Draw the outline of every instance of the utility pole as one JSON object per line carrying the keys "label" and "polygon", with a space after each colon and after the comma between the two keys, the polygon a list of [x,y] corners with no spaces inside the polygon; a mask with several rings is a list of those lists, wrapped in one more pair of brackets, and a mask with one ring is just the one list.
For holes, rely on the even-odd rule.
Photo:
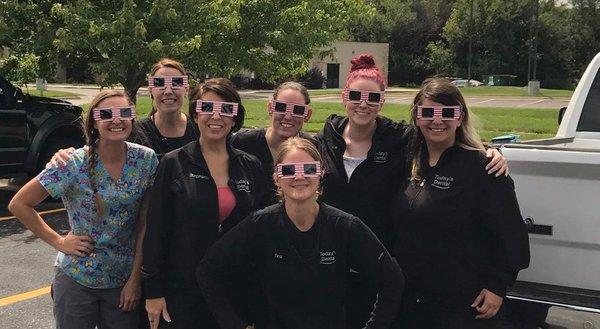
{"label": "utility pole", "polygon": [[530,36],[529,45],[528,68],[527,76],[528,84],[528,95],[535,95],[539,94],[540,88],[540,84],[537,78],[537,60],[538,56],[537,52],[538,36],[539,7],[539,0],[532,0],[532,12],[531,19]]}
{"label": "utility pole", "polygon": [[469,38],[468,43],[468,74],[467,87],[471,86],[471,82],[472,74],[471,76],[472,56],[472,44],[473,22],[473,4],[474,0],[470,0],[470,14],[469,25],[468,34]]}

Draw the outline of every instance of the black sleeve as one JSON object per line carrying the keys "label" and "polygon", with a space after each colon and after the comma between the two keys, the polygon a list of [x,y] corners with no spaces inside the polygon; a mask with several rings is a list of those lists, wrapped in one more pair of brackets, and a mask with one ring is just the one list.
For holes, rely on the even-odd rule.
{"label": "black sleeve", "polygon": [[350,266],[360,273],[364,273],[378,288],[377,300],[375,304],[365,328],[389,328],[396,316],[400,302],[404,286],[404,277],[399,266],[375,235],[362,221],[355,218],[351,224],[351,229],[348,252]]}
{"label": "black sleeve", "polygon": [[510,177],[502,176],[498,177],[490,176],[481,167],[480,174],[481,194],[480,192],[481,218],[492,239],[492,253],[489,257],[489,265],[484,278],[483,287],[504,298],[508,286],[515,282],[519,270],[529,267],[530,256],[527,230],[522,218],[514,189],[514,183]]}
{"label": "black sleeve", "polygon": [[253,175],[255,179],[255,188],[256,202],[252,210],[255,211],[262,209],[272,204],[272,197],[269,186],[273,186],[266,179],[272,179],[272,177],[266,177],[261,162],[254,156],[252,157],[256,160],[252,162],[253,170]]}
{"label": "black sleeve", "polygon": [[221,328],[228,329],[246,328],[246,324],[242,319],[240,315],[236,313],[234,307],[227,294],[224,282],[225,278],[231,278],[233,274],[243,272],[242,269],[246,269],[252,266],[251,256],[253,248],[253,232],[256,222],[252,214],[229,231],[209,249],[199,264],[196,270],[196,278],[200,288],[211,311]]}
{"label": "black sleeve", "polygon": [[173,209],[174,197],[169,186],[171,180],[173,168],[172,163],[172,159],[163,158],[160,162],[157,171],[154,183],[150,191],[146,230],[143,245],[143,261],[142,265],[143,285],[145,297],[149,299],[155,298],[164,297],[166,288],[165,286],[166,280],[164,264],[167,252],[166,247],[169,236],[170,228],[168,223],[168,219],[173,213]]}

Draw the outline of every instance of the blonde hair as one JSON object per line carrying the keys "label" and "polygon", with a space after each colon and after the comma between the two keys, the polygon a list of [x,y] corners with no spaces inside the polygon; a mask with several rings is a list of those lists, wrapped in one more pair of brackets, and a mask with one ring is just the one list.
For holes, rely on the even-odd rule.
{"label": "blonde hair", "polygon": [[[296,150],[300,150],[305,152],[315,161],[319,162],[321,166],[321,172],[324,171],[323,167],[322,158],[316,146],[310,141],[301,137],[295,136],[287,139],[277,148],[275,155],[274,167],[274,172],[277,172],[277,164],[283,163],[283,159],[290,153]],[[284,199],[281,190],[278,188],[277,193],[278,197],[282,202]],[[320,194],[320,186],[317,194]]]}
{"label": "blonde hair", "polygon": [[104,90],[97,94],[91,102],[89,110],[86,117],[85,124],[86,144],[88,147],[87,153],[88,157],[87,169],[89,176],[89,180],[99,218],[101,218],[105,215],[104,208],[104,204],[98,192],[98,188],[95,175],[95,169],[97,162],[97,154],[96,150],[99,137],[99,132],[94,126],[93,109],[97,108],[101,102],[109,98],[118,97],[125,99],[131,106],[133,103],[127,95],[127,94],[121,91],[113,90]]}
{"label": "blonde hair", "polygon": [[[462,112],[462,122],[456,131],[455,144],[467,149],[480,151],[481,153],[485,153],[485,149],[477,132],[475,122],[477,121],[475,116],[469,111],[463,96],[458,88],[447,79],[443,78],[429,78],[422,82],[421,88],[413,100],[413,104],[411,112],[411,120],[414,125],[417,126],[416,109],[426,99],[445,105],[460,105]],[[421,161],[425,153],[426,145],[421,131],[417,128],[414,133],[409,150],[412,161],[411,172],[411,179],[421,181]]]}

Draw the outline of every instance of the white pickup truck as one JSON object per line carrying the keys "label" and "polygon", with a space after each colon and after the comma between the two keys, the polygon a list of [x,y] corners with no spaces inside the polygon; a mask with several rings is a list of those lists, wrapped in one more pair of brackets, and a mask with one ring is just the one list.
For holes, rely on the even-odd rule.
{"label": "white pickup truck", "polygon": [[501,151],[508,160],[522,214],[528,226],[531,252],[531,266],[519,274],[518,281],[509,293],[509,303],[518,301],[521,306],[533,306],[529,315],[541,312],[547,323],[553,322],[561,328],[600,328],[600,73],[600,52],[588,66],[566,108],[561,109],[559,116],[560,127],[554,138],[527,141],[503,145]]}

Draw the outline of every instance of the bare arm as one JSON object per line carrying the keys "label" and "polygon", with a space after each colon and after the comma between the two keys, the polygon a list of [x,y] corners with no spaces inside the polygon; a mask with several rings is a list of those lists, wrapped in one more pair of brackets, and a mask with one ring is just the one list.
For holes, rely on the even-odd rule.
{"label": "bare arm", "polygon": [[38,237],[51,246],[60,251],[66,254],[73,254],[79,256],[84,256],[92,251],[91,239],[86,236],[77,236],[70,233],[64,237],[60,235],[49,226],[45,222],[33,208],[43,201],[48,195],[48,193],[41,184],[37,178],[34,178],[19,190],[9,203],[8,209],[14,215],[30,230]]}

